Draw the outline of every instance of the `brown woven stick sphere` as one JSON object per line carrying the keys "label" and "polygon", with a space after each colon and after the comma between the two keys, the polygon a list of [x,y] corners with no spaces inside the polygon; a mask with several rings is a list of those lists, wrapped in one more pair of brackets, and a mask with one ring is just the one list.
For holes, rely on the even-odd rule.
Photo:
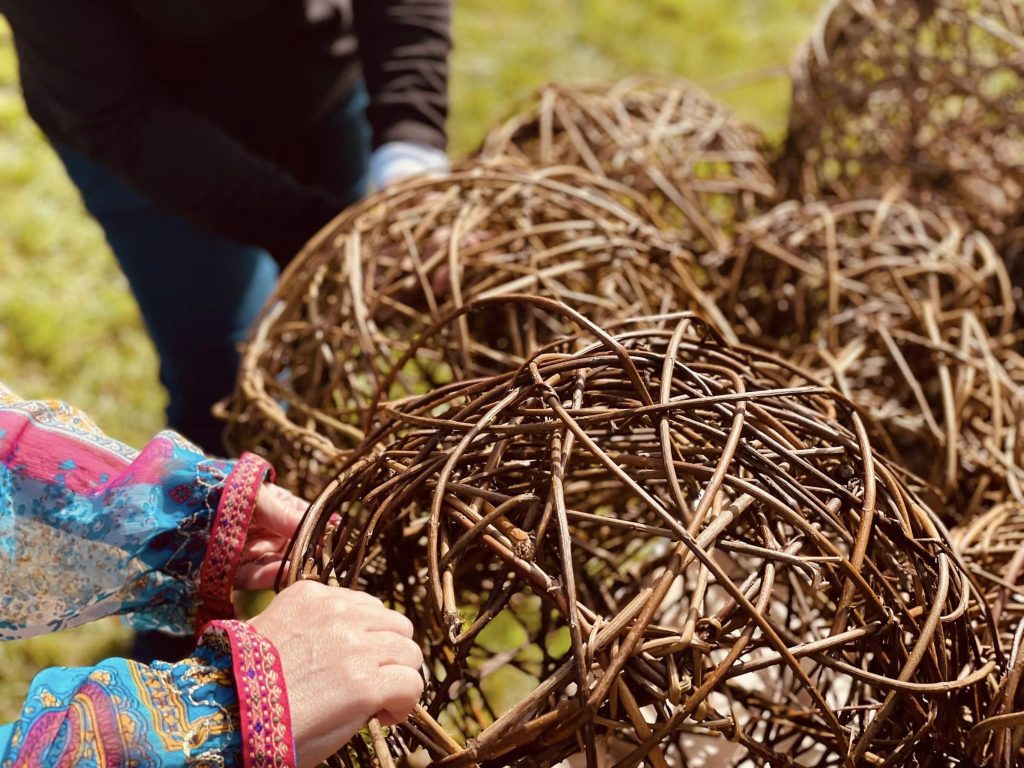
{"label": "brown woven stick sphere", "polygon": [[791,194],[814,198],[829,195],[850,199],[880,195],[893,183],[903,184],[915,201],[932,208],[937,203],[952,206],[998,241],[1024,213],[1024,6],[1017,0],[831,0],[810,40],[806,43],[793,66],[793,99],[788,140],[777,173]]}
{"label": "brown woven stick sphere", "polygon": [[968,569],[979,582],[989,588],[987,600],[1004,645],[1008,647],[1024,616],[1024,504],[1017,502],[1005,502],[952,530],[953,539],[968,565]]}
{"label": "brown woven stick sphere", "polygon": [[[934,517],[873,453],[860,418],[840,395],[808,381],[795,385],[791,368],[755,350],[729,348],[692,317],[611,337],[553,302],[533,304],[585,327],[573,350],[542,353],[517,372],[458,384],[387,406],[389,420],[312,506],[294,541],[289,579],[308,578],[365,589],[411,617],[424,652],[428,685],[421,709],[386,739],[389,753],[441,766],[549,766],[581,752],[592,765],[687,766],[699,751],[716,753],[720,765],[858,766],[863,765],[949,765],[966,754],[966,731],[986,705],[984,680],[996,665],[982,656],[970,622],[987,620]],[[369,749],[361,740],[336,761],[353,766]]]}
{"label": "brown woven stick sphere", "polygon": [[991,626],[980,625],[982,642],[993,646],[998,645],[1007,658],[996,680],[987,716],[974,727],[971,736],[975,746],[977,764],[996,768],[1014,768],[1024,763],[1024,626],[1024,614],[1024,503],[1008,502],[997,506],[953,531],[952,536],[966,563],[968,571],[983,588],[985,602],[991,610]]}
{"label": "brown woven stick sphere", "polygon": [[417,336],[448,310],[474,298],[522,291],[561,298],[599,319],[676,310],[694,306],[693,261],[683,241],[655,231],[642,215],[610,199],[632,198],[642,209],[642,201],[612,182],[573,172],[546,173],[481,169],[393,186],[336,219],[307,246],[282,278],[243,355],[238,386],[229,413],[228,439],[236,450],[259,450],[278,465],[282,481],[297,491],[315,494],[333,475],[346,452],[359,443],[380,402],[430,389],[451,381],[504,371],[564,332],[560,319],[507,304],[440,330],[395,372],[394,365]]}
{"label": "brown woven stick sphere", "polygon": [[828,203],[786,203],[746,227],[733,250],[706,259],[721,310],[745,338],[776,349],[839,389],[871,416],[873,432],[887,453],[937,491],[932,501],[951,520],[960,519],[1008,498],[1023,499],[1022,442],[1017,435],[1024,410],[1020,357],[1012,349],[1013,304],[1006,270],[986,237],[907,203],[889,199]]}
{"label": "brown woven stick sphere", "polygon": [[490,133],[479,153],[486,158],[513,158],[538,166],[577,165],[633,188],[653,201],[662,218],[671,226],[695,226],[712,247],[724,247],[737,223],[766,210],[778,197],[765,152],[765,142],[756,130],[735,118],[727,109],[693,84],[679,79],[630,78],[611,85],[576,86],[553,84],[538,91],[529,106]]}

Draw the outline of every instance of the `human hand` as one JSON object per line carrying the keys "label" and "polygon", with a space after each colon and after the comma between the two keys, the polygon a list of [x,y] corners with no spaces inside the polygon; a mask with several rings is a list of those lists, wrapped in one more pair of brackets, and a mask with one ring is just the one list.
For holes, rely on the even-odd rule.
{"label": "human hand", "polygon": [[378,190],[389,184],[414,175],[429,173],[443,173],[448,171],[450,164],[444,151],[429,146],[408,142],[395,141],[385,143],[376,149],[370,157],[369,176],[371,185]]}
{"label": "human hand", "polygon": [[406,719],[423,691],[422,652],[412,639],[413,627],[408,618],[386,608],[380,600],[362,592],[326,586],[314,581],[300,581],[283,590],[251,624],[277,648],[283,669],[299,766],[315,766],[349,742],[371,717],[377,716],[383,725],[393,725]]}
{"label": "human hand", "polygon": [[244,590],[273,588],[274,582],[289,542],[308,506],[306,502],[277,485],[266,483],[260,489],[252,519],[236,573],[235,588]]}

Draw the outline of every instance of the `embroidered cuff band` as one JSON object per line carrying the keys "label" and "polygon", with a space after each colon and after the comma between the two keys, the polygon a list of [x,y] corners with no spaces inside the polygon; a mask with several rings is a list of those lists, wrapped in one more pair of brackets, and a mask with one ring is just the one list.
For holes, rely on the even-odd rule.
{"label": "embroidered cuff band", "polygon": [[296,768],[297,760],[287,695],[280,659],[274,645],[244,621],[213,621],[205,627],[200,636],[200,646],[209,643],[230,646],[234,676],[238,694],[244,768]]}
{"label": "embroidered cuff band", "polygon": [[264,480],[274,480],[273,468],[263,459],[251,453],[244,453],[225,482],[217,512],[211,530],[207,552],[200,571],[199,598],[200,602],[196,624],[197,630],[213,619],[234,618],[234,610],[231,598],[237,569],[260,489]]}

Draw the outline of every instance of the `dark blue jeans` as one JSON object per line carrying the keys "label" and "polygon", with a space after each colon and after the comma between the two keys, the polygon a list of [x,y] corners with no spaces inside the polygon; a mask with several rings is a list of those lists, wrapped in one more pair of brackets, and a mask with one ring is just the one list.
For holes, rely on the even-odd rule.
{"label": "dark blue jeans", "polygon": [[[184,219],[157,207],[102,165],[64,147],[56,147],[68,173],[80,191],[86,208],[99,222],[137,300],[160,359],[160,378],[168,393],[167,423],[210,453],[221,454],[223,425],[210,414],[214,403],[231,393],[239,362],[238,344],[244,340],[275,285],[279,270],[270,255],[260,248],[234,243],[202,231]],[[316,162],[313,182],[330,190],[352,203],[366,193],[371,134],[365,115],[368,96],[360,84],[308,139]]]}

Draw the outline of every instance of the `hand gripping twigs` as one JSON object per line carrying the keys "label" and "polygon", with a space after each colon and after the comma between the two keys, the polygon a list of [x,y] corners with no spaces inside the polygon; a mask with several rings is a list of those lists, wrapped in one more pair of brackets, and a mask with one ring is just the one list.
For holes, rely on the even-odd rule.
{"label": "hand gripping twigs", "polygon": [[486,159],[519,160],[538,167],[575,165],[617,181],[649,198],[666,224],[696,229],[710,247],[725,247],[738,223],[768,209],[778,196],[769,167],[763,138],[695,85],[680,79],[630,78],[611,85],[572,86],[553,84],[542,88],[522,111],[490,132],[478,155]]}
{"label": "hand gripping twigs", "polygon": [[[466,170],[442,179],[413,181],[391,187],[338,218],[313,240],[281,279],[278,289],[247,346],[233,403],[226,410],[232,447],[259,450],[275,463],[282,483],[305,493],[319,492],[374,419],[370,403],[427,391],[450,381],[503,372],[563,332],[561,317],[506,303],[492,312],[465,317],[436,336],[395,372],[394,365],[420,331],[449,311],[474,298],[524,292],[564,299],[596,319],[627,317],[702,306],[713,317],[715,307],[703,301],[692,280],[693,264],[684,239],[653,230],[636,195],[610,181],[588,177],[583,171],[506,171]],[[386,392],[380,382],[392,372]]]}
{"label": "hand gripping twigs", "polygon": [[842,392],[870,416],[869,429],[884,452],[927,483],[926,496],[948,521],[962,520],[1008,498],[1024,499],[1024,444],[1017,435],[1024,412],[1024,361],[1015,350],[1019,343],[1012,334],[1014,311],[1009,279],[1002,262],[985,236],[895,198],[834,203],[785,203],[745,227],[734,249],[705,258],[714,297],[726,317],[750,342],[773,347]]}
{"label": "hand gripping twigs", "polygon": [[[1001,658],[996,647],[985,657],[974,627],[990,621],[934,516],[871,451],[866,430],[847,400],[812,381],[795,382],[792,367],[764,352],[728,346],[692,316],[625,327],[612,336],[553,301],[511,297],[576,324],[580,332],[511,372],[464,382],[384,405],[379,427],[311,508],[293,544],[287,581],[304,578],[367,589],[411,617],[427,659],[428,692],[416,718],[387,737],[395,758],[421,750],[438,766],[549,766],[574,753],[595,764],[681,766],[703,749],[737,765],[944,765],[967,758],[967,732],[987,712],[990,676]],[[442,318],[446,322],[494,308],[484,301]],[[339,764],[357,765],[362,744],[336,758]]]}
{"label": "hand gripping twigs", "polygon": [[809,199],[832,196],[848,199],[879,196],[895,182],[905,186],[911,199],[925,207],[949,206],[991,235],[1002,252],[1016,240],[1017,251],[1024,245],[1020,226],[1024,205],[1024,7],[1016,0],[829,0],[813,34],[799,54],[793,68],[793,99],[787,144],[778,165],[778,177],[791,196]]}

